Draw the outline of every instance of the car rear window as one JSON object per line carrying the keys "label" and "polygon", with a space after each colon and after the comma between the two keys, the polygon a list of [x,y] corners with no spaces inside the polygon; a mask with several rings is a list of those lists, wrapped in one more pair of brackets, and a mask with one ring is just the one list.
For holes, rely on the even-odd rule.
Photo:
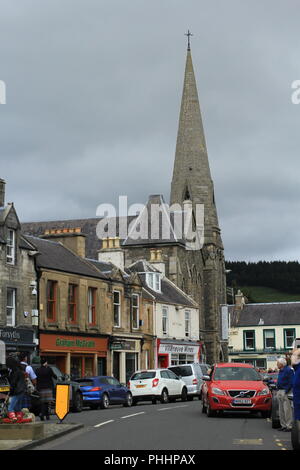
{"label": "car rear window", "polygon": [[90,379],[79,379],[75,381],[77,382],[82,386],[92,386],[94,383],[94,381]]}
{"label": "car rear window", "polygon": [[151,379],[155,378],[156,374],[155,370],[150,372],[146,371],[147,372],[140,372],[136,373],[132,376],[130,380],[140,380]]}
{"label": "car rear window", "polygon": [[238,367],[216,367],[213,379],[223,381],[221,380],[236,381],[234,380],[241,381],[261,381],[262,379],[258,373],[254,368]]}
{"label": "car rear window", "polygon": [[178,376],[186,377],[189,376],[193,375],[193,371],[191,366],[179,366],[175,367],[170,367],[169,369],[173,372]]}

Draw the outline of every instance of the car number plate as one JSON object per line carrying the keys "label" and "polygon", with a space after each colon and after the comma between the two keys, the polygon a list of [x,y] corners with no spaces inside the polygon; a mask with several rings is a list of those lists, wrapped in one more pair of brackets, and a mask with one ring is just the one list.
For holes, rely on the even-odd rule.
{"label": "car number plate", "polygon": [[237,404],[250,404],[252,403],[251,399],[236,399],[232,401],[234,402],[232,403]]}
{"label": "car number plate", "polygon": [[136,385],[136,388],[143,388],[147,385]]}
{"label": "car number plate", "polygon": [[9,387],[0,387],[0,392],[7,392],[11,389]]}

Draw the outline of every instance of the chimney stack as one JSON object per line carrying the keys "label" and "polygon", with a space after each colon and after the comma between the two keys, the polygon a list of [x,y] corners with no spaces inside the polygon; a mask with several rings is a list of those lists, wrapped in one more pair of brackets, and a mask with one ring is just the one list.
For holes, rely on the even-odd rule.
{"label": "chimney stack", "polygon": [[102,248],[98,252],[98,260],[104,262],[109,262],[113,264],[122,270],[124,270],[124,252],[120,244],[120,237],[108,237],[103,239],[102,240]]}
{"label": "chimney stack", "polygon": [[5,184],[6,184],[4,180],[0,178],[0,208],[1,208],[5,206]]}
{"label": "chimney stack", "polygon": [[46,230],[42,238],[49,239],[61,244],[72,251],[77,255],[83,258],[87,257],[86,256],[86,236],[81,232],[81,228],[65,228],[61,229],[54,229]]}
{"label": "chimney stack", "polygon": [[155,249],[150,249],[150,264],[152,265],[165,276],[165,264],[163,260],[162,254],[162,250],[157,249],[153,248]]}

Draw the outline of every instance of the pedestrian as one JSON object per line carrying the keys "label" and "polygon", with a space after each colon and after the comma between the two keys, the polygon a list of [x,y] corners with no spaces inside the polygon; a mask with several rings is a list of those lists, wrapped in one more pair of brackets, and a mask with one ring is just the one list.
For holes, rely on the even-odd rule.
{"label": "pedestrian", "polygon": [[24,372],[20,363],[16,358],[8,356],[6,362],[6,366],[8,367],[9,371],[8,379],[10,384],[10,401],[8,407],[8,412],[7,417],[13,422],[15,422],[22,419],[23,415],[22,411],[22,406],[24,394],[26,389],[25,376]]}
{"label": "pedestrian", "polygon": [[292,427],[293,417],[292,409],[290,401],[288,397],[288,392],[292,389],[294,376],[294,372],[292,368],[287,365],[286,359],[282,357],[278,359],[277,364],[279,371],[277,383],[277,396],[279,407],[279,417],[281,428],[278,429],[279,431],[290,432]]}
{"label": "pedestrian", "polygon": [[49,412],[49,404],[53,399],[53,387],[54,389],[53,379],[57,379],[57,377],[54,373],[51,367],[49,367],[46,358],[42,357],[41,360],[41,366],[36,370],[37,382],[37,391],[39,392],[41,404],[41,408],[40,417],[41,421],[44,421],[45,416],[48,421],[50,419]]}
{"label": "pedestrian", "polygon": [[23,408],[31,408],[32,403],[31,402],[31,395],[36,387],[36,381],[37,377],[31,365],[28,364],[28,360],[29,354],[28,352],[21,352],[19,355],[20,362],[23,367],[24,370],[26,375],[26,381],[27,389],[25,394],[24,395],[23,404]]}
{"label": "pedestrian", "polygon": [[292,362],[292,366],[295,372],[293,384],[293,398],[294,416],[294,420],[300,420],[300,348],[297,348],[292,351],[291,362]]}

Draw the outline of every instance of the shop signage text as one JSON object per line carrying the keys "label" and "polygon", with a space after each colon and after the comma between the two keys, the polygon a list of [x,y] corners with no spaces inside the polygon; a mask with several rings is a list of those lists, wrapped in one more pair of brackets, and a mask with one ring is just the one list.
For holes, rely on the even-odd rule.
{"label": "shop signage text", "polygon": [[19,342],[26,343],[33,343],[33,330],[27,329],[18,329],[11,327],[7,327],[5,328],[0,328],[0,340],[4,341],[6,343],[15,343]]}
{"label": "shop signage text", "polygon": [[89,348],[95,348],[95,342],[93,341],[83,340],[77,339],[71,340],[67,339],[57,338],[56,341],[56,346],[65,347],[70,347]]}
{"label": "shop signage text", "polygon": [[159,353],[170,353],[189,354],[197,354],[199,350],[199,346],[182,345],[168,344],[160,344],[159,351]]}

